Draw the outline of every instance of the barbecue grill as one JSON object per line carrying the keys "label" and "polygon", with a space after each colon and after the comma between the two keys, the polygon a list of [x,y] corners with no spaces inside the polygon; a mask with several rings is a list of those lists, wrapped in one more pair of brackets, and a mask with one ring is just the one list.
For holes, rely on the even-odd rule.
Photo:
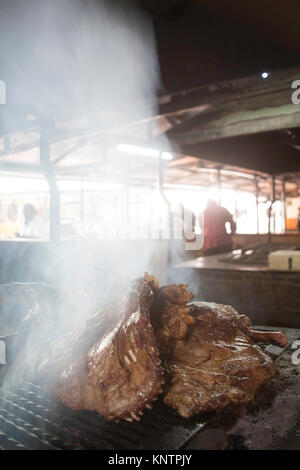
{"label": "barbecue grill", "polygon": [[129,423],[122,421],[118,424],[106,421],[96,412],[71,410],[60,404],[50,395],[46,395],[41,387],[37,384],[29,382],[22,387],[2,393],[3,397],[0,401],[0,450],[20,450],[24,449],[39,450],[124,450],[129,449],[142,450],[146,449],[150,450],[155,449],[169,450],[180,449],[200,430],[205,426],[206,420],[201,416],[186,420],[179,417],[159,401],[155,403],[152,410],[147,410],[140,422]]}
{"label": "barbecue grill", "polygon": [[[112,450],[141,449],[181,449],[205,424],[205,420],[199,416],[189,420],[184,420],[160,401],[155,402],[152,410],[146,410],[144,415],[140,422],[129,423],[125,421],[118,423],[108,422],[96,412],[86,411],[74,411],[59,403],[53,395],[45,392],[45,387],[32,378],[35,374],[36,358],[41,356],[43,349],[56,335],[56,323],[46,323],[40,326],[12,332],[8,328],[8,334],[0,338],[6,349],[6,364],[0,365],[0,449],[14,450],[19,449],[53,450],[96,449]],[[15,299],[15,293],[22,289],[41,288],[46,289],[46,285],[20,283],[3,287],[6,295],[8,288],[14,295],[8,296],[7,309],[7,317],[11,323],[20,309],[24,308],[21,301],[16,304]],[[30,353],[27,361],[20,360],[22,377],[19,373],[19,358],[23,359],[24,355]],[[16,386],[16,376],[19,382],[23,386]]]}
{"label": "barbecue grill", "polygon": [[[0,366],[0,449],[13,450],[21,449],[44,450],[74,450],[78,449],[95,450],[133,450],[177,450],[181,449],[201,430],[209,423],[211,414],[205,414],[197,415],[189,419],[184,419],[178,416],[176,412],[164,405],[161,399],[154,402],[151,410],[146,409],[143,416],[139,422],[128,423],[124,419],[120,423],[108,422],[96,412],[84,410],[78,411],[70,409],[59,402],[52,392],[46,391],[46,387],[35,374],[35,369],[36,362],[25,361],[25,366],[24,374],[20,377],[18,366],[19,355],[24,356],[25,352],[33,353],[33,357],[39,357],[45,342],[48,343],[56,335],[55,322],[45,324],[25,330],[7,334],[3,337],[7,350],[7,364]],[[268,352],[275,357],[281,353],[283,349],[272,346],[267,346]],[[15,303],[8,303],[8,319],[15,311]],[[26,285],[18,285],[17,290],[26,288]],[[17,385],[16,378],[18,376],[18,383],[23,385]],[[43,331],[42,340],[40,338]]]}
{"label": "barbecue grill", "polygon": [[[210,422],[211,414],[203,414],[187,419],[180,418],[175,412],[163,404],[161,400],[154,402],[152,410],[146,410],[140,422],[129,423],[125,421],[118,423],[108,422],[97,413],[92,411],[76,411],[68,408],[57,401],[53,394],[46,393],[42,385],[33,380],[28,380],[23,386],[0,390],[0,449],[11,450],[29,449],[34,450],[138,450],[180,450],[200,431]],[[282,353],[282,348],[269,345],[262,345],[274,359]],[[292,333],[287,331],[290,338]]]}

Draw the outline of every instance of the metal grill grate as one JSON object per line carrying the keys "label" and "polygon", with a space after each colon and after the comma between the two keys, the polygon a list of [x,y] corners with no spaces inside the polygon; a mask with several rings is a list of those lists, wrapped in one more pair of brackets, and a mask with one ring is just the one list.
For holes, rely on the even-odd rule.
{"label": "metal grill grate", "polygon": [[[106,421],[97,413],[89,411],[74,411],[64,406],[57,401],[54,396],[46,395],[42,387],[35,383],[29,382],[22,387],[5,392],[0,389],[0,450],[23,450],[27,449],[38,450],[77,450],[82,449],[95,450],[177,450],[183,448],[190,439],[208,423],[209,415],[197,415],[187,420],[181,418],[174,412],[160,401],[154,402],[152,410],[146,410],[140,422],[129,423],[122,421],[118,424]],[[269,345],[261,345],[274,359],[282,353],[284,349]],[[299,337],[298,330],[285,329],[290,341]],[[268,327],[255,327],[260,330],[279,329]]]}
{"label": "metal grill grate", "polygon": [[145,449],[175,450],[181,448],[201,429],[205,426],[205,418],[199,416],[194,419],[185,420],[179,417],[159,401],[154,404],[153,410],[147,410],[140,422],[129,423],[125,422],[115,423],[107,422],[95,412],[70,410],[57,402],[53,397],[46,397],[41,388],[37,384],[29,383],[23,387],[5,394],[0,401],[0,449],[16,450],[29,449],[39,450],[76,449],[134,450]]}

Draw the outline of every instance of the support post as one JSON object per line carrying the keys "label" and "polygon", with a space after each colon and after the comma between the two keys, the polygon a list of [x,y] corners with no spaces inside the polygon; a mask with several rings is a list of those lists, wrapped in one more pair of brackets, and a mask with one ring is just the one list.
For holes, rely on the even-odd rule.
{"label": "support post", "polygon": [[269,215],[268,226],[268,241],[270,244],[271,240],[271,221],[272,211],[273,205],[275,201],[275,177],[276,176],[272,175],[271,184],[271,203],[269,208],[269,212],[268,217]]}
{"label": "support post", "polygon": [[218,195],[218,203],[220,206],[221,202],[221,182],[222,184],[221,178],[222,174],[221,176],[221,167],[218,167],[217,170],[217,179]]}
{"label": "support post", "polygon": [[168,267],[173,264],[175,240],[174,239],[174,215],[171,209],[171,204],[166,195],[164,191],[164,163],[162,157],[162,152],[161,149],[159,153],[158,164],[158,176],[157,174],[158,182],[157,180],[158,186],[158,190],[160,195],[164,201],[168,208],[169,218],[170,235],[170,239],[168,244],[167,265]]}
{"label": "support post", "polygon": [[[128,239],[130,227],[129,226],[129,187],[128,183],[124,184],[123,191],[123,215],[122,213],[123,219],[122,224],[124,232],[124,234],[123,235],[125,239]],[[150,234],[149,237],[150,239]]]}
{"label": "support post", "polygon": [[53,119],[41,119],[40,136],[40,164],[49,188],[50,204],[50,242],[56,242],[60,240],[60,195],[53,166],[50,159],[50,152],[52,135],[54,127]]}
{"label": "support post", "polygon": [[258,177],[259,176],[255,175],[255,181],[256,199],[256,210],[257,228],[257,234],[259,234],[259,200],[258,202],[259,192]]}
{"label": "support post", "polygon": [[[273,206],[276,201],[276,194],[275,181],[275,177],[276,176],[272,175],[272,209],[273,207]],[[274,212],[273,214],[272,221],[273,229],[273,233],[275,233],[276,229],[276,220]],[[272,213],[271,214],[272,216]]]}
{"label": "support post", "polygon": [[164,191],[164,162],[162,158],[162,152],[160,149],[159,153],[158,166],[158,189],[161,196],[167,206],[169,210],[170,220],[170,239],[172,240],[174,237],[174,232],[173,215],[171,209],[171,205]]}
{"label": "support post", "polygon": [[284,233],[287,233],[286,215],[286,191],[285,180],[283,177],[282,184],[282,201],[283,209],[284,227]]}

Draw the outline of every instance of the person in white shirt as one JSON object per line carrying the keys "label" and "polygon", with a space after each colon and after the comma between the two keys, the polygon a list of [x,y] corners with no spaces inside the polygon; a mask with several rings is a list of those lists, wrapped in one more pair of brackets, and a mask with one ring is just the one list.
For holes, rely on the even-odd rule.
{"label": "person in white shirt", "polygon": [[24,219],[21,226],[21,237],[32,238],[43,238],[47,236],[45,223],[42,217],[37,213],[32,204],[25,204],[23,210]]}

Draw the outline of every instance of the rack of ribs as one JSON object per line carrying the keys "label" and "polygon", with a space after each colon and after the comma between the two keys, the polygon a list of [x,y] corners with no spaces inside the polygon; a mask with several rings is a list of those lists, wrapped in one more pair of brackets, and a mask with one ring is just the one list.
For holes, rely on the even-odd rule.
{"label": "rack of ribs", "polygon": [[244,404],[254,399],[255,393],[262,383],[274,377],[277,372],[273,360],[253,341],[257,340],[278,344],[283,347],[287,345],[287,337],[282,332],[261,332],[253,331],[247,316],[238,314],[231,306],[202,302],[191,302],[194,296],[185,284],[172,285],[159,288],[157,279],[147,274],[137,281],[133,289],[114,300],[88,319],[81,328],[56,341],[41,362],[39,370],[61,402],[74,409],[96,410],[107,419],[117,421],[124,418],[128,421],[139,420],[145,407],[151,408],[151,404],[161,393],[165,404],[176,410],[181,417],[188,418],[194,414],[211,410],[220,410],[232,403]]}
{"label": "rack of ribs", "polygon": [[162,368],[155,336],[150,321],[150,306],[153,300],[156,280],[149,275],[145,275],[143,279],[139,280],[130,291],[126,292],[87,320],[81,328],[51,345],[51,349],[43,359],[39,368],[40,372],[61,402],[73,409],[95,410],[109,420],[117,421],[124,418],[128,421],[139,420],[145,407],[149,408],[162,390],[164,372]]}

